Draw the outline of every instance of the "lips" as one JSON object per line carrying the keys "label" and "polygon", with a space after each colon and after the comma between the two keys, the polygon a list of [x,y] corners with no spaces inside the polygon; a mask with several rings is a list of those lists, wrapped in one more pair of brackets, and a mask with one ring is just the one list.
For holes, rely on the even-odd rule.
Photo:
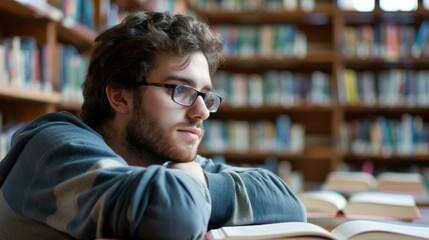
{"label": "lips", "polygon": [[189,134],[198,136],[198,138],[201,138],[202,134],[202,133],[201,129],[195,128],[185,128],[177,130],[180,132],[187,133]]}

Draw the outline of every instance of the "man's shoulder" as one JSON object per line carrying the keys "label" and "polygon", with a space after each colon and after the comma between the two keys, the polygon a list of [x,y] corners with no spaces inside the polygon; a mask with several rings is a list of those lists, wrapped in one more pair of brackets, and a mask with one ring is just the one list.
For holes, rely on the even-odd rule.
{"label": "man's shoulder", "polygon": [[37,118],[33,121],[31,122],[36,123],[40,123],[59,122],[68,122],[78,124],[80,125],[83,124],[87,125],[86,124],[76,116],[68,112],[63,111],[61,112],[53,112],[45,114]]}
{"label": "man's shoulder", "polygon": [[48,113],[37,118],[28,124],[27,129],[34,129],[38,128],[39,130],[41,129],[50,127],[55,126],[70,126],[79,128],[94,132],[95,134],[95,131],[81,120],[79,118],[72,114],[67,112],[51,112],[53,113]]}
{"label": "man's shoulder", "polygon": [[65,112],[53,112],[41,116],[35,119],[31,122],[17,131],[13,136],[13,142],[23,141],[25,142],[31,138],[35,137],[37,134],[38,138],[37,139],[41,138],[46,140],[51,139],[62,139],[65,141],[74,137],[89,139],[87,138],[97,139],[102,138],[97,132],[87,125],[77,117],[69,113]]}

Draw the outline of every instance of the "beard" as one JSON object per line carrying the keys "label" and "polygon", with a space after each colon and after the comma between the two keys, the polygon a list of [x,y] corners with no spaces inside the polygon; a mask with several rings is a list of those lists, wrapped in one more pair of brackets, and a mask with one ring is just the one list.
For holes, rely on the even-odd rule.
{"label": "beard", "polygon": [[[168,128],[162,126],[159,119],[152,116],[139,104],[135,106],[133,117],[128,122],[126,126],[126,136],[125,140],[127,145],[136,159],[138,159],[143,165],[162,164],[168,161],[177,162],[190,162],[196,159],[198,143],[175,143],[172,137],[174,130],[168,131]],[[181,125],[186,126],[197,126],[202,129],[202,123],[189,123]]]}

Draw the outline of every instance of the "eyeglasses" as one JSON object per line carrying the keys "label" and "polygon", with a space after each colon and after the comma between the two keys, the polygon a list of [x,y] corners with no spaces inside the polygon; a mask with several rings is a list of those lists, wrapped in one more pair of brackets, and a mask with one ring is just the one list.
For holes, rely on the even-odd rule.
{"label": "eyeglasses", "polygon": [[205,105],[210,112],[216,112],[218,109],[222,101],[222,98],[216,94],[211,92],[201,92],[194,88],[189,86],[184,85],[170,84],[155,83],[147,82],[137,82],[138,85],[143,86],[154,86],[168,88],[173,89],[171,96],[172,100],[176,103],[180,105],[189,107],[193,105],[198,97],[199,95],[203,98]]}

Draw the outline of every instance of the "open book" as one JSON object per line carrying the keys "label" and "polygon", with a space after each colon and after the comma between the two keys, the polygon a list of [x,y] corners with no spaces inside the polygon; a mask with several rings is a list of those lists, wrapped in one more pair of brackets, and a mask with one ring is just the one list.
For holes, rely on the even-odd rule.
{"label": "open book", "polygon": [[299,222],[292,222],[278,223],[259,225],[241,226],[223,227],[219,229],[211,230],[208,234],[209,240],[236,240],[277,239],[281,238],[296,239],[320,239],[343,240],[359,240],[378,239],[401,240],[418,240],[429,239],[429,227],[422,227],[407,225],[364,220],[354,220],[342,224],[334,229],[330,232],[314,224]]}
{"label": "open book", "polygon": [[423,195],[427,194],[427,191],[422,174],[416,173],[410,173],[388,172],[381,173],[375,177],[371,174],[364,172],[356,172],[337,171],[329,173],[322,187],[325,190],[329,190],[338,191],[344,193],[348,193],[377,190],[376,191],[405,193],[415,195]]}
{"label": "open book", "polygon": [[303,203],[309,217],[320,216],[331,216],[333,217],[344,216],[345,218],[374,219],[414,220],[420,218],[420,212],[412,195],[391,193],[371,192],[365,192],[353,193],[348,200],[338,192],[328,191],[320,190],[322,191],[315,191],[299,193],[298,196]]}

